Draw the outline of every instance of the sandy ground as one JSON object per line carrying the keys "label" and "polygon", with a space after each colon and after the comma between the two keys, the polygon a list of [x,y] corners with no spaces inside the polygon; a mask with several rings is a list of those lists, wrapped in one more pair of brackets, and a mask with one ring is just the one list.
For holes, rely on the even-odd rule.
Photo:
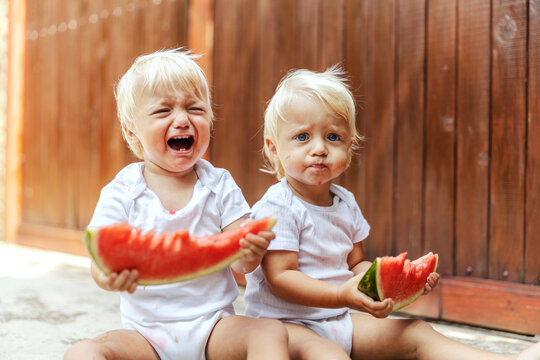
{"label": "sandy ground", "polygon": [[[118,294],[101,290],[94,284],[89,274],[89,258],[13,245],[0,242],[0,359],[7,360],[61,359],[65,350],[76,341],[99,334],[108,330],[120,327],[118,308]],[[433,326],[445,335],[480,348],[502,353],[516,353],[540,340],[539,336],[533,337],[463,326],[456,324],[432,322]],[[241,295],[234,304],[239,313],[243,312],[243,300]]]}

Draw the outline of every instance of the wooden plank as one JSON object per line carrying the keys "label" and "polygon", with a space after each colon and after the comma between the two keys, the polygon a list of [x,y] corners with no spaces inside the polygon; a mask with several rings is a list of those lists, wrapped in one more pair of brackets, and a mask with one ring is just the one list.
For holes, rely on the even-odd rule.
{"label": "wooden plank", "polygon": [[524,219],[525,155],[526,95],[526,28],[526,3],[518,0],[513,1],[493,2],[492,34],[492,99],[491,176],[490,183],[489,278],[516,281],[523,281]]}
{"label": "wooden plank", "polygon": [[276,60],[279,54],[277,41],[278,33],[277,25],[278,21],[276,2],[273,0],[260,0],[258,4],[258,50],[259,82],[257,88],[257,97],[258,111],[251,120],[252,122],[251,132],[252,136],[250,143],[250,150],[255,161],[256,168],[252,176],[248,194],[246,191],[244,194],[251,205],[256,201],[261,198],[271,184],[276,183],[276,178],[272,175],[257,170],[263,167],[262,155],[260,155],[263,147],[263,137],[264,113],[267,103],[273,95],[279,79],[277,71]]}
{"label": "wooden plank", "polygon": [[37,160],[38,146],[32,147],[28,145],[32,143],[32,134],[30,131],[34,125],[40,97],[38,96],[39,90],[36,84],[39,83],[40,63],[37,61],[40,47],[39,34],[41,25],[39,14],[42,12],[40,6],[44,3],[40,2],[28,7],[27,12],[27,29],[28,36],[25,43],[25,58],[24,69],[25,73],[23,122],[22,127],[22,140],[21,149],[24,160],[21,164],[21,202],[20,223],[24,222],[33,217],[35,209],[27,205],[32,201],[32,179],[35,175],[38,162]]}
{"label": "wooden plank", "polygon": [[[248,156],[249,140],[253,135],[249,133],[249,123],[252,103],[257,101],[254,97],[256,93],[253,89],[254,64],[251,54],[256,54],[257,44],[257,36],[255,24],[252,19],[256,16],[256,3],[244,0],[226,1],[221,0],[215,2],[217,16],[215,22],[215,45],[214,52],[217,60],[214,67],[214,76],[216,112],[216,121],[214,125],[214,134],[211,144],[211,160],[216,166],[225,168],[230,171],[240,188],[246,189],[250,180],[245,166],[249,161]],[[235,72],[233,82],[230,77],[230,69],[242,69]]]}
{"label": "wooden plank", "polygon": [[537,235],[540,234],[540,223],[537,218],[540,213],[540,171],[540,0],[529,0],[529,33],[528,37],[529,41],[528,48],[529,59],[528,104],[527,158],[526,189],[526,214],[525,259],[525,282],[540,285],[540,242]]}
{"label": "wooden plank", "polygon": [[446,320],[458,322],[529,334],[540,334],[540,289],[536,286],[490,280],[455,277],[442,279],[441,315]]}
{"label": "wooden plank", "polygon": [[296,0],[276,0],[277,23],[277,73],[279,80],[292,68],[297,66],[295,60],[297,50],[295,37],[297,32],[296,13],[297,13],[296,4]]}
{"label": "wooden plank", "polygon": [[373,259],[378,256],[391,254],[393,231],[392,223],[394,172],[395,105],[395,77],[394,73],[395,61],[395,40],[394,1],[384,0],[385,1],[369,2],[367,14],[369,14],[367,25],[368,40],[367,44],[366,107],[364,111],[366,115],[366,130],[367,142],[365,146],[366,159],[365,170],[367,175],[366,186],[366,206],[364,210],[371,227],[371,233],[370,240],[365,244],[367,259]]}
{"label": "wooden plank", "polygon": [[409,253],[408,257],[414,259],[422,256],[422,202],[423,180],[424,97],[425,39],[425,1],[420,0],[398,2],[398,26],[396,31],[397,51],[396,58],[397,64],[396,95],[397,99],[396,126],[396,157],[394,229],[395,253],[406,251]]}
{"label": "wooden plank", "polygon": [[460,0],[458,7],[458,35],[457,66],[459,70],[457,76],[457,153],[456,176],[456,222],[455,226],[456,238],[456,274],[487,278],[488,271],[487,262],[488,201],[489,177],[489,139],[490,91],[490,4],[482,0]]}
{"label": "wooden plank", "polygon": [[432,293],[421,297],[414,303],[398,311],[413,316],[419,316],[485,327],[526,334],[540,334],[540,289],[536,286],[468,277],[445,277],[440,280],[439,284]]}
{"label": "wooden plank", "polygon": [[56,227],[43,225],[29,224],[22,224],[20,228],[17,244],[28,246],[51,250],[59,251],[84,256],[88,256],[88,254],[84,244],[84,231],[67,229],[64,227]]}
{"label": "wooden plank", "polygon": [[[366,136],[366,131],[368,118],[365,110],[366,106],[366,97],[369,87],[367,75],[368,34],[366,30],[368,18],[368,2],[357,0],[347,0],[345,4],[345,48],[344,52],[345,66],[351,80],[351,87],[356,100],[357,120],[356,122],[357,130],[362,136]],[[343,185],[355,194],[355,197],[369,223],[371,219],[370,214],[365,213],[367,200],[366,191],[366,180],[368,175],[365,170],[367,146],[368,142],[362,142],[352,159],[349,169],[345,173],[343,177]]]}
{"label": "wooden plank", "polygon": [[59,206],[63,208],[62,223],[66,228],[76,229],[79,225],[78,207],[79,179],[79,168],[83,166],[80,160],[81,154],[80,138],[73,135],[78,133],[79,124],[84,124],[84,114],[80,106],[80,90],[82,86],[73,87],[73,79],[79,79],[83,84],[85,79],[81,75],[78,57],[73,55],[78,53],[81,44],[78,31],[73,27],[75,23],[71,23],[71,28],[67,27],[71,21],[80,18],[81,2],[69,2],[59,10],[59,16],[57,40],[60,44],[58,57],[59,67],[62,71],[59,80],[59,96],[62,104],[59,108],[59,119],[60,123],[56,140],[62,145],[58,155],[58,161],[66,166],[62,173],[62,196],[56,200]]}
{"label": "wooden plank", "polygon": [[[101,181],[101,155],[103,151],[103,142],[101,138],[102,128],[101,116],[103,106],[102,102],[104,89],[102,68],[107,54],[105,45],[102,41],[103,35],[103,27],[98,15],[104,7],[103,0],[95,1],[87,0],[86,4],[81,6],[80,19],[77,29],[78,35],[83,44],[94,44],[94,46],[80,46],[79,61],[80,70],[84,77],[80,80],[81,98],[81,108],[80,119],[85,119],[77,124],[79,147],[89,150],[81,152],[78,156],[80,167],[75,170],[79,186],[77,194],[77,224],[81,229],[88,224],[94,206],[97,201],[96,194],[96,189],[100,189]],[[95,174],[98,176],[90,176],[86,174]]]}
{"label": "wooden plank", "polygon": [[427,14],[428,18],[427,69],[425,133],[424,226],[424,251],[431,251],[442,254],[439,266],[439,272],[446,275],[453,274],[454,208],[454,185],[455,109],[455,90],[456,0],[436,0],[428,3]]}
{"label": "wooden plank", "polygon": [[320,29],[319,52],[317,68],[321,70],[324,70],[330,66],[343,63],[344,56],[344,32],[345,24],[343,23],[345,6],[344,0],[322,0],[320,13],[321,20]]}
{"label": "wooden plank", "polygon": [[317,67],[318,63],[319,28],[320,12],[320,0],[297,0],[297,5],[296,20],[297,24],[295,33],[296,51],[295,61],[293,65],[296,68],[306,68],[312,70],[322,70]]}
{"label": "wooden plank", "polygon": [[210,84],[212,84],[213,74],[213,56],[214,22],[213,18],[214,16],[213,1],[209,0],[201,0],[197,1],[193,1],[189,4],[188,17],[188,46],[194,53],[204,55],[197,61],[205,73]]}
{"label": "wooden plank", "polygon": [[28,41],[25,37],[26,12],[27,6],[26,1],[20,1],[10,0],[9,5],[8,59],[7,84],[7,105],[6,128],[6,157],[5,190],[5,238],[9,243],[14,243],[21,218],[22,182],[22,143],[25,101],[24,99],[26,79],[25,72],[25,53]]}

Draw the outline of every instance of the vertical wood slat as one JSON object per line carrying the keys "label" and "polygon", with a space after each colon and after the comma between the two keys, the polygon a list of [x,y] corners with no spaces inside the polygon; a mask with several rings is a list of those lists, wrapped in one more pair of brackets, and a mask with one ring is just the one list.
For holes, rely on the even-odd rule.
{"label": "vertical wood slat", "polygon": [[[367,81],[367,62],[368,32],[366,31],[368,20],[368,2],[356,0],[347,0],[345,4],[345,61],[345,67],[351,80],[352,92],[355,97],[357,110],[356,121],[357,130],[361,136],[366,136],[367,120],[366,110],[366,95],[369,88]],[[367,200],[366,191],[366,184],[368,175],[366,171],[366,159],[365,152],[368,145],[369,138],[359,144],[359,149],[355,151],[349,168],[345,173],[343,179],[343,185],[355,194],[355,197],[367,220],[371,221],[370,214],[365,213]]]}
{"label": "vertical wood slat", "polygon": [[296,68],[305,68],[315,70],[321,70],[317,68],[318,62],[319,29],[320,17],[321,0],[296,0],[297,11],[296,12],[296,21],[295,44],[296,50],[295,63],[292,65]]}
{"label": "vertical wood slat", "polygon": [[[61,45],[59,50],[59,66],[62,71],[60,75],[59,88],[59,120],[61,122],[59,136],[65,143],[61,150],[57,160],[62,164],[81,164],[81,151],[76,151],[81,145],[79,137],[72,134],[78,134],[78,121],[73,120],[83,118],[80,103],[81,97],[81,87],[72,88],[73,80],[80,76],[79,59],[77,55],[80,42],[76,32],[67,29],[70,20],[79,18],[81,2],[68,2],[59,13],[59,21],[57,39]],[[77,202],[79,191],[79,175],[75,169],[61,172],[64,184],[61,205],[63,212],[62,227],[77,228],[79,224]],[[87,188],[91,193],[94,189]]]}
{"label": "vertical wood slat", "polygon": [[540,0],[530,0],[528,13],[529,31],[528,37],[529,41],[528,48],[529,57],[528,92],[528,112],[527,116],[528,124],[527,152],[526,193],[526,212],[525,257],[525,282],[540,285],[540,242],[537,235],[540,234],[540,223],[538,220],[538,214],[540,214],[540,172]]}
{"label": "vertical wood slat", "polygon": [[[214,54],[221,59],[215,64],[214,81],[215,88],[216,120],[211,147],[211,159],[214,165],[228,169],[242,190],[248,187],[249,181],[248,167],[249,161],[245,149],[249,148],[249,140],[252,135],[248,133],[252,112],[251,107],[256,100],[251,97],[256,95],[252,90],[252,78],[255,74],[253,56],[256,52],[257,47],[255,22],[251,21],[257,9],[255,2],[236,0],[235,2],[219,0],[215,2],[216,12],[220,14],[215,23],[215,43]],[[231,69],[235,69],[235,81],[229,81],[227,75]],[[242,51],[251,56],[238,56]]]}
{"label": "vertical wood slat", "polygon": [[427,65],[425,145],[424,214],[424,251],[431,251],[445,255],[441,259],[438,270],[443,275],[452,275],[453,269],[454,207],[454,159],[455,123],[455,92],[456,0],[437,0],[428,2],[428,24]]}
{"label": "vertical wood slat", "polygon": [[398,2],[396,39],[397,43],[396,50],[397,73],[396,86],[397,107],[396,112],[395,204],[394,219],[395,228],[394,232],[395,254],[407,251],[410,258],[419,258],[422,254],[422,200],[423,178],[424,104],[425,30],[425,0]]}
{"label": "vertical wood slat", "polygon": [[460,0],[458,7],[458,31],[457,68],[458,66],[456,103],[457,131],[456,194],[456,265],[455,274],[482,277],[487,277],[487,248],[489,173],[490,62],[490,4],[482,0]]}
{"label": "vertical wood slat", "polygon": [[366,160],[366,206],[363,210],[366,214],[372,228],[370,241],[365,244],[366,252],[370,258],[391,253],[393,232],[392,225],[393,198],[394,130],[395,109],[394,82],[394,34],[394,8],[395,2],[390,0],[368,2],[368,21],[367,25],[368,39],[366,48],[368,65],[366,77],[366,107],[364,111],[366,115],[366,134],[368,142],[364,151]]}
{"label": "vertical wood slat", "polygon": [[24,94],[28,76],[25,72],[26,54],[25,28],[27,19],[27,2],[10,0],[9,5],[8,55],[7,94],[6,143],[5,206],[5,238],[10,243],[14,243],[21,220],[22,200],[22,149],[23,127],[25,108]]}
{"label": "vertical wood slat", "polygon": [[504,2],[493,2],[492,22],[493,26],[492,91],[491,163],[490,200],[490,215],[489,278],[516,281],[522,281],[523,261],[522,263],[524,231],[524,175],[525,161],[524,156],[526,96],[526,3],[512,0]]}
{"label": "vertical wood slat", "polygon": [[278,46],[277,38],[278,34],[277,27],[278,10],[276,2],[272,0],[262,0],[258,2],[258,44],[260,44],[258,49],[259,85],[257,89],[257,100],[259,112],[252,120],[255,126],[252,126],[251,139],[251,152],[254,156],[257,169],[250,181],[250,193],[244,193],[247,197],[249,203],[253,204],[262,197],[270,185],[276,181],[274,176],[260,171],[259,169],[263,167],[262,157],[264,113],[267,103],[272,96],[279,80],[277,71],[278,67],[276,59],[280,53]]}
{"label": "vertical wood slat", "polygon": [[321,70],[324,70],[330,66],[338,64],[342,65],[344,50],[344,26],[343,22],[344,16],[344,0],[322,0],[320,7],[320,14],[321,18],[320,25],[320,30],[319,61],[317,68]]}

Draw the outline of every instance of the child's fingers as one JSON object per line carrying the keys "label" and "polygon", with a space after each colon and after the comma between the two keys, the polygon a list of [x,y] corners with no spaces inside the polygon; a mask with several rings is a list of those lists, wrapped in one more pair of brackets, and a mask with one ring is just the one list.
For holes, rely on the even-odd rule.
{"label": "child's fingers", "polygon": [[135,270],[131,271],[127,270],[123,270],[114,280],[111,285],[112,289],[119,291],[130,291],[134,283],[136,284],[138,277],[138,272]]}
{"label": "child's fingers", "polygon": [[259,255],[261,255],[265,253],[270,241],[266,238],[261,236],[252,234],[248,234],[244,240],[243,238],[240,242],[241,248],[248,249]]}

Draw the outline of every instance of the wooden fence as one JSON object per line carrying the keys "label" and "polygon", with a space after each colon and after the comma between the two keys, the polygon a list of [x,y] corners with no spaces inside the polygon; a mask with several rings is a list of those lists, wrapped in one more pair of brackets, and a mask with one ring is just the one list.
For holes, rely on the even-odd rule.
{"label": "wooden fence", "polygon": [[[414,313],[531,333],[540,333],[540,180],[540,0],[401,0],[147,0],[26,0],[23,118],[11,120],[22,122],[22,180],[19,188],[21,209],[16,230],[17,242],[77,252],[81,251],[80,232],[88,222],[101,189],[124,164],[134,160],[122,140],[115,114],[112,86],[137,55],[166,47],[187,46],[205,53],[202,63],[211,80],[217,120],[208,157],[215,165],[229,169],[252,204],[275,180],[260,172],[262,139],[261,128],[264,108],[280,78],[291,68],[323,69],[338,62],[348,72],[359,108],[358,127],[367,139],[340,182],[353,191],[373,231],[364,245],[369,258],[406,251],[414,258],[428,251],[440,253],[440,271],[445,278],[437,292],[410,309]],[[508,318],[499,316],[501,307],[507,310]],[[463,307],[464,295],[470,305]]]}

